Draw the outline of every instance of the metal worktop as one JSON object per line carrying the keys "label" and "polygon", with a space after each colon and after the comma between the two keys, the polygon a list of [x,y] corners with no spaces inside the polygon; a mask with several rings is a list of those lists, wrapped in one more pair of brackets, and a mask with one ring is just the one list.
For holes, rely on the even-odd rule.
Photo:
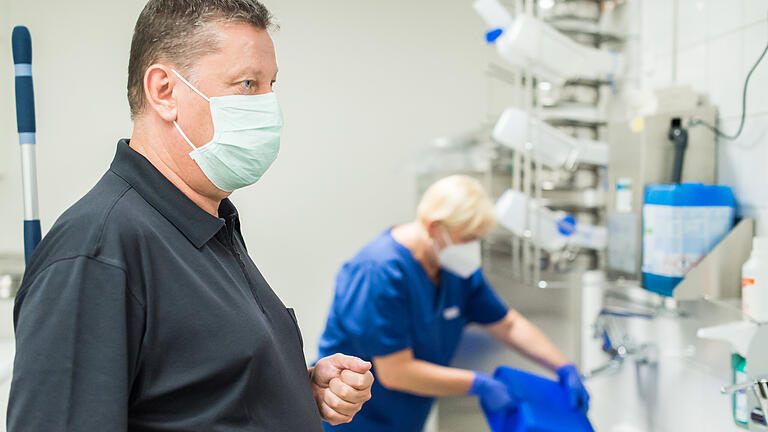
{"label": "metal worktop", "polygon": [[[650,345],[643,355],[628,358],[618,369],[591,377],[586,383],[592,397],[590,417],[597,431],[620,432],[672,432],[689,431],[736,432],[744,430],[734,424],[731,414],[731,398],[719,393],[721,387],[729,384],[731,379],[730,364],[731,347],[725,343],[703,340],[696,337],[697,329],[742,318],[738,308],[701,301],[678,303],[678,311],[658,310],[653,318],[632,317],[620,318],[621,323],[636,343]],[[528,369],[541,373],[546,372],[498,344],[477,327],[468,330],[462,342],[454,364],[459,367],[490,372],[498,365],[505,364]],[[489,431],[474,397],[442,398],[438,405],[439,432]],[[576,354],[571,340],[575,323],[558,315],[540,313],[527,316],[551,337],[572,359]],[[588,337],[581,346],[582,370],[595,369],[610,358],[601,350],[601,340]],[[583,334],[591,336],[592,329],[584,328]]]}

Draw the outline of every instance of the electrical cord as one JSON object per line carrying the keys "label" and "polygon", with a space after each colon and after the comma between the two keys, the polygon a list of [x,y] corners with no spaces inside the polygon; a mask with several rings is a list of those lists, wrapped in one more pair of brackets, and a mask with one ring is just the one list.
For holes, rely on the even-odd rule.
{"label": "electrical cord", "polygon": [[733,136],[725,133],[716,127],[700,119],[692,119],[689,125],[689,128],[701,125],[709,129],[716,134],[721,137],[728,140],[736,140],[741,134],[745,125],[746,111],[746,100],[749,81],[753,73],[762,61],[768,51],[768,43],[757,60],[750,70],[745,80],[743,88],[742,99],[742,111],[739,128]]}

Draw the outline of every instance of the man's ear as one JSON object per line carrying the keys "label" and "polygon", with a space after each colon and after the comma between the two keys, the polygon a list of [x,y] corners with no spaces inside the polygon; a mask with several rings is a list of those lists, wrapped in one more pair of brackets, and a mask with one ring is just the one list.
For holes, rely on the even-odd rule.
{"label": "man's ear", "polygon": [[177,120],[177,108],[176,99],[173,91],[176,80],[171,80],[171,71],[169,67],[159,64],[152,64],[146,71],[144,77],[144,84],[145,96],[148,106],[158,114],[165,121],[171,122]]}

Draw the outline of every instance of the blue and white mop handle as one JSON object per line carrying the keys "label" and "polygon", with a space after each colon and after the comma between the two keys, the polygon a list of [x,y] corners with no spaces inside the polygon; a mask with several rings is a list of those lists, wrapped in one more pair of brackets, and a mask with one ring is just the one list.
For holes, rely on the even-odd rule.
{"label": "blue and white mop handle", "polygon": [[12,38],[12,46],[14,63],[17,122],[21,150],[23,185],[24,209],[24,235],[25,259],[28,264],[34,250],[41,240],[41,228],[39,218],[35,148],[36,142],[36,132],[33,85],[31,63],[32,59],[31,38],[29,30],[23,26],[17,26],[13,29]]}

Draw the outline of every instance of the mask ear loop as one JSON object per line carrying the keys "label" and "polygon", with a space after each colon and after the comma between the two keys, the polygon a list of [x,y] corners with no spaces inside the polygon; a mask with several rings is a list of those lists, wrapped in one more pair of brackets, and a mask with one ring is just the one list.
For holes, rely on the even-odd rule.
{"label": "mask ear loop", "polygon": [[177,72],[176,70],[172,69],[172,72],[183,82],[190,88],[195,92],[202,97],[207,101],[210,102],[210,99],[194,86]]}
{"label": "mask ear loop", "polygon": [[[441,249],[443,250],[448,247],[453,245],[453,243],[450,238],[445,228],[441,223],[441,234],[445,243],[445,246]],[[436,255],[440,254],[441,250],[435,239],[431,239],[432,243],[433,249]]]}
{"label": "mask ear loop", "polygon": [[198,148],[193,145],[191,141],[182,130],[176,121],[172,122],[176,128],[186,142],[191,146],[194,151]]}
{"label": "mask ear loop", "polygon": [[455,245],[454,244],[450,237],[447,230],[444,226],[445,225],[441,225],[442,229],[442,233],[443,239],[446,244],[446,247],[451,246]]}
{"label": "mask ear loop", "polygon": [[[210,103],[210,99],[188,81],[175,70],[171,69],[174,74],[191,89]],[[197,149],[190,140],[180,127],[176,121],[172,122],[176,128],[186,142],[191,146],[193,150]]]}

